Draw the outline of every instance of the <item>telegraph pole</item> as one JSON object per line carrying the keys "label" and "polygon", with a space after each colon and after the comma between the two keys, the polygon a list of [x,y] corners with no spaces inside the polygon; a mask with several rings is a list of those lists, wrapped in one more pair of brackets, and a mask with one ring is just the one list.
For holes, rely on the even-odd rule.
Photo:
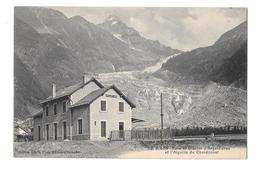
{"label": "telegraph pole", "polygon": [[161,141],[163,138],[163,97],[162,92],[160,96],[161,100],[161,115],[160,113],[161,119]]}

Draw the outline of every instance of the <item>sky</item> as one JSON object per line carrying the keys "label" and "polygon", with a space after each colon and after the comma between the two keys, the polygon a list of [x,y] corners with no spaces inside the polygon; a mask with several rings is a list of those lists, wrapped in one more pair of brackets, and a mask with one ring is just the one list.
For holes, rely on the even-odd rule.
{"label": "sky", "polygon": [[179,50],[188,51],[200,47],[212,45],[222,34],[238,25],[247,19],[247,8],[169,8],[163,8],[119,7],[51,7],[57,10],[69,17],[80,15],[90,22],[97,24],[102,23],[110,15],[116,16],[127,25],[134,28],[143,36],[149,39],[157,40],[163,44]]}

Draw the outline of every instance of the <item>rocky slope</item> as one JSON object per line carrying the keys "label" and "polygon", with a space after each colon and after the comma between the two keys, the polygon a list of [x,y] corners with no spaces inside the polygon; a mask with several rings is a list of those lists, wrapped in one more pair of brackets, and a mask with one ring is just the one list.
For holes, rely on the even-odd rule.
{"label": "rocky slope", "polygon": [[246,126],[247,118],[247,93],[245,90],[231,86],[225,86],[212,82],[205,84],[186,84],[178,86],[171,87],[172,84],[159,78],[151,76],[151,72],[139,71],[133,71],[129,72],[120,72],[99,74],[98,78],[103,84],[108,85],[114,84],[118,87],[136,104],[136,108],[133,111],[133,117],[145,120],[145,122],[133,124],[133,128],[160,128],[160,114],[161,110],[160,99],[160,94],[163,93],[163,101],[164,123],[164,127],[171,127],[180,128],[189,126],[190,127],[198,126],[203,127],[210,126],[217,127],[221,127],[229,125],[237,125]]}
{"label": "rocky slope", "polygon": [[225,33],[211,46],[196,49],[189,52],[186,52],[168,60],[154,75],[155,76],[166,81],[168,85],[181,91],[191,97],[191,103],[188,109],[173,125],[180,126],[214,126],[237,125],[241,125],[246,126],[247,120],[247,37],[247,22],[245,22]]}
{"label": "rocky slope", "polygon": [[169,88],[165,82],[157,78],[152,77],[150,73],[147,73],[143,71],[132,71],[128,72],[108,73],[100,74],[97,79],[106,85],[115,84],[119,88],[136,104],[136,108],[133,111],[133,117],[145,120],[145,122],[141,123],[133,124],[133,127],[138,128],[145,128],[143,127],[152,128],[156,128],[160,127],[160,114],[161,110],[160,101],[160,94],[163,93],[163,106],[164,110],[165,126],[172,126],[177,119],[183,116],[183,114],[189,109],[191,102],[191,98],[185,93],[174,88]]}
{"label": "rocky slope", "polygon": [[31,115],[30,111],[31,112],[37,111],[39,109],[38,100],[46,96],[43,89],[42,89],[38,79],[32,73],[21,61],[18,57],[15,56],[14,61],[14,99],[15,97],[14,104],[15,120],[19,119],[23,120],[27,118]]}
{"label": "rocky slope", "polygon": [[183,118],[178,121],[177,125],[183,124],[187,126],[222,126],[233,125],[246,126],[247,120],[247,92],[242,89],[230,86],[224,86],[216,84],[211,82],[203,89],[201,96],[196,98],[197,99],[192,99],[192,103],[190,106],[189,111],[184,114]]}
{"label": "rocky slope", "polygon": [[[244,22],[239,25],[233,29],[224,34],[211,46],[196,49],[189,52],[186,52],[176,57],[171,59],[164,64],[162,70],[167,70],[174,74],[174,76],[189,77],[187,78],[203,82],[214,81],[226,85],[240,81],[241,78],[246,79],[247,70],[246,65],[247,52],[246,48],[247,32],[247,22]],[[245,82],[241,86],[242,88],[246,88]],[[227,71],[233,71],[232,72],[234,73],[228,74]],[[224,73],[223,68],[225,69],[226,73]],[[232,66],[229,68],[227,67]]]}
{"label": "rocky slope", "polygon": [[246,42],[234,53],[236,54],[232,55],[230,59],[227,59],[219,69],[212,73],[211,77],[212,81],[218,82],[224,85],[230,85],[230,84],[236,87],[244,89],[247,89],[247,44]]}

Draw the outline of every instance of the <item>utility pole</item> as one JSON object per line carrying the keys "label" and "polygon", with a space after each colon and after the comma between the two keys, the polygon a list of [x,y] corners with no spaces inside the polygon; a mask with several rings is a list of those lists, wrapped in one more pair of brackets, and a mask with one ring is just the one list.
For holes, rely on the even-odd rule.
{"label": "utility pole", "polygon": [[161,119],[161,141],[163,138],[163,97],[162,92],[160,96],[161,98],[161,115],[160,113]]}

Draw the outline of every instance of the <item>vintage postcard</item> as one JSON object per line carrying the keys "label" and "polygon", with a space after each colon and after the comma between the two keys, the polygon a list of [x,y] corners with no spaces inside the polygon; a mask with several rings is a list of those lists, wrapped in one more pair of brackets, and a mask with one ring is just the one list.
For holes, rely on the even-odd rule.
{"label": "vintage postcard", "polygon": [[16,6],[14,10],[14,142],[14,157],[67,158],[116,158],[199,159],[247,159],[247,153],[247,8],[235,8],[151,7],[40,7],[22,7]]}

